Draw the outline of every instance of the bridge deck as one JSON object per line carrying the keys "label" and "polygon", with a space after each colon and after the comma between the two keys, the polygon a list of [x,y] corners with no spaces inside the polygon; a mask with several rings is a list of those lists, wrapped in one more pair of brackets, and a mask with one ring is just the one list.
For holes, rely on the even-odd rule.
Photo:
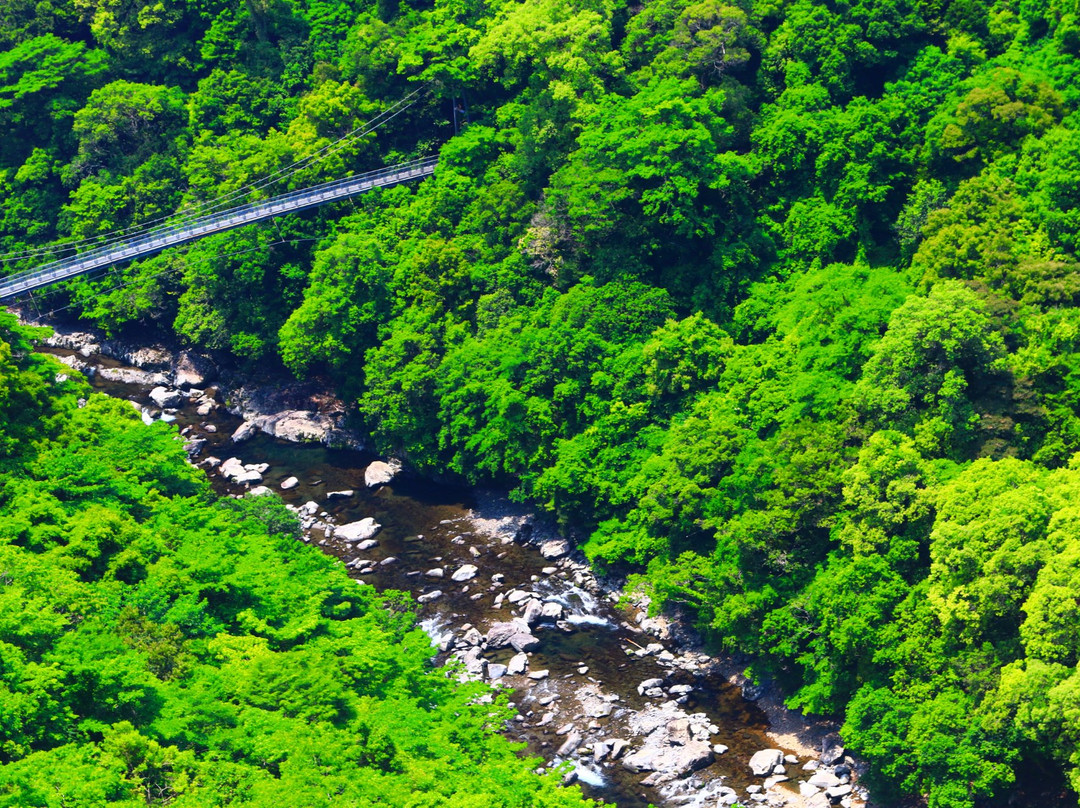
{"label": "bridge deck", "polygon": [[262,202],[247,204],[214,214],[183,221],[177,224],[156,229],[147,234],[136,234],[129,240],[116,242],[47,264],[35,270],[16,274],[0,280],[0,303],[60,281],[65,280],[114,264],[147,256],[184,243],[277,216],[310,208],[364,193],[375,188],[389,186],[433,175],[438,158],[431,157],[373,171],[282,195]]}

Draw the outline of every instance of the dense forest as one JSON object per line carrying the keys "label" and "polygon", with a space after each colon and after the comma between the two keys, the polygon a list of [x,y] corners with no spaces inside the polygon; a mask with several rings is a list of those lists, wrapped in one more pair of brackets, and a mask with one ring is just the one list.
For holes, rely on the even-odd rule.
{"label": "dense forest", "polygon": [[538,777],[510,743],[492,733],[513,714],[504,696],[492,702],[484,685],[462,685],[430,665],[431,640],[415,626],[411,603],[397,594],[380,595],[348,577],[342,565],[300,540],[298,518],[275,497],[217,499],[202,472],[189,465],[173,428],[160,424],[147,429],[129,404],[95,394],[61,372],[63,365],[29,353],[31,333],[0,317],[0,807],[92,806],[362,806],[477,808],[481,806],[587,807],[578,791],[560,787],[557,774]]}
{"label": "dense forest", "polygon": [[[40,306],[67,309],[111,332],[155,326],[196,347],[332,380],[378,445],[421,471],[506,487],[556,514],[597,565],[630,575],[660,606],[684,607],[717,648],[746,651],[802,710],[842,718],[844,741],[872,764],[871,782],[882,799],[921,795],[935,808],[1003,802],[1020,776],[1080,783],[1080,82],[1080,7],[1075,0],[501,0],[8,0],[0,10],[0,241],[10,272],[35,265],[50,247],[82,243],[241,191],[261,178],[327,151],[286,183],[289,189],[431,153],[441,158],[434,178],[201,241],[53,291]],[[330,726],[372,727],[372,715],[424,695],[434,752],[369,732],[347,752],[396,784],[488,720],[415,666],[426,651],[404,617],[279,537],[280,517],[210,505],[165,438],[137,459],[118,412],[98,400],[76,412],[12,365],[21,348],[4,359],[5,413],[28,413],[17,401],[29,395],[49,428],[32,444],[6,423],[3,554],[51,598],[5,586],[2,696],[20,704],[2,750],[7,802],[46,804],[45,768],[105,767],[117,790],[164,776],[195,783],[207,766],[231,788],[261,795],[316,775],[295,761],[307,749],[340,743]],[[235,544],[285,556],[294,576],[278,595],[208,554],[205,521]],[[100,432],[129,447],[124,467],[76,474],[65,453],[90,449]],[[416,89],[419,100],[376,133],[329,146]],[[127,661],[126,673],[102,683],[91,659],[105,652]],[[176,738],[210,737],[204,757],[175,752]],[[331,675],[304,662],[326,648],[340,667]],[[521,767],[495,751],[487,762],[504,780]],[[307,701],[304,677],[326,677],[322,701]],[[222,687],[235,688],[222,715],[208,708]],[[265,725],[262,704],[297,699]],[[247,766],[270,755],[280,782]],[[385,655],[404,636],[414,660]],[[58,629],[95,606],[71,638]],[[132,717],[112,725],[88,704]],[[187,700],[192,714],[148,707]],[[63,407],[71,423],[57,427],[47,409]]]}

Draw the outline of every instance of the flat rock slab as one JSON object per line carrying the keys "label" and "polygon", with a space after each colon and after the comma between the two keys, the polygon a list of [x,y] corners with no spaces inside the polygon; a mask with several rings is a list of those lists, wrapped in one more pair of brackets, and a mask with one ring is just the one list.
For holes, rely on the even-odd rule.
{"label": "flat rock slab", "polygon": [[554,559],[562,557],[569,553],[570,549],[569,543],[565,540],[561,539],[545,541],[540,548],[540,552],[543,558],[548,559]]}
{"label": "flat rock slab", "polygon": [[451,576],[452,580],[459,582],[467,581],[475,577],[478,571],[477,565],[465,564],[458,568]]}
{"label": "flat rock slab", "polygon": [[682,745],[667,744],[655,745],[647,741],[645,747],[623,758],[623,766],[630,771],[639,772],[650,771],[660,773],[661,777],[654,782],[662,782],[666,779],[674,779],[711,763],[713,759],[713,753],[709,744],[698,741],[691,741]]}
{"label": "flat rock slab", "polygon": [[366,518],[339,526],[334,529],[334,537],[342,540],[351,542],[367,540],[374,536],[382,527],[371,516]]}

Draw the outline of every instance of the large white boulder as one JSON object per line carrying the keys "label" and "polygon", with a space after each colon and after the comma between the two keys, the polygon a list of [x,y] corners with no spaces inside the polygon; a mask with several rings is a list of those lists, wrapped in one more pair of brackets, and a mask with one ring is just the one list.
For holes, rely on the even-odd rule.
{"label": "large white boulder", "polygon": [[776,767],[784,764],[784,754],[781,750],[775,749],[766,749],[755,753],[752,757],[749,763],[750,768],[753,774],[757,776],[767,776],[773,774]]}
{"label": "large white boulder", "polygon": [[366,518],[339,526],[334,529],[334,537],[349,542],[357,542],[366,540],[371,538],[381,529],[381,525],[377,523],[371,516]]}
{"label": "large white boulder", "polygon": [[392,481],[401,468],[400,461],[392,460],[388,462],[382,461],[375,461],[369,464],[365,470],[364,477],[366,486],[370,488],[389,483]]}

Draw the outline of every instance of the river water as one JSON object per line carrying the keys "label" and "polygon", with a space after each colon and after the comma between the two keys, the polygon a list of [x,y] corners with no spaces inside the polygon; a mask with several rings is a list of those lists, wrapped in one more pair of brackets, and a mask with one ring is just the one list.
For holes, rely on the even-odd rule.
{"label": "river water", "polygon": [[[754,752],[777,746],[765,733],[770,728],[765,715],[711,666],[707,657],[666,644],[667,659],[642,651],[658,640],[640,629],[633,609],[618,608],[592,584],[591,575],[569,560],[545,560],[534,545],[513,540],[515,529],[480,531],[476,517],[513,512],[512,505],[471,491],[400,474],[391,484],[368,490],[363,471],[375,457],[363,452],[329,449],[318,445],[287,443],[261,434],[237,445],[229,437],[242,421],[219,407],[209,416],[199,417],[192,402],[175,410],[173,428],[208,440],[196,463],[210,456],[269,466],[262,482],[295,508],[312,500],[329,519],[341,524],[371,516],[381,525],[377,546],[360,554],[352,545],[310,533],[306,539],[347,564],[363,556],[365,573],[350,568],[350,575],[380,589],[406,590],[419,597],[438,588],[444,595],[419,607],[420,622],[435,638],[460,637],[470,624],[483,633],[492,621],[511,619],[508,603],[497,609],[497,596],[518,589],[564,606],[565,621],[536,632],[541,644],[530,654],[529,671],[549,671],[539,682],[522,676],[506,677],[498,684],[514,688],[511,699],[520,713],[504,733],[550,764],[562,760],[555,753],[567,736],[557,732],[570,724],[593,738],[631,737],[629,722],[656,700],[638,693],[638,684],[653,677],[665,679],[664,686],[691,685],[681,709],[702,715],[716,730],[708,742],[729,747],[707,767],[660,790],[640,785],[645,775],[628,772],[618,761],[596,761],[592,755],[567,755],[585,794],[625,808],[643,808],[648,805],[716,806],[719,784],[735,788],[745,802],[747,787],[762,780],[751,776],[746,763]],[[136,402],[156,417],[148,387],[107,382],[98,375],[90,380],[98,391]],[[480,568],[474,580],[452,583],[451,573],[466,563]],[[216,489],[223,494],[242,494],[245,490],[208,471]],[[486,652],[487,663],[506,663],[514,650],[503,649]],[[790,805],[799,804],[798,792],[788,782],[777,786]],[[612,705],[609,714],[591,718],[588,710],[603,700]],[[294,475],[300,482],[294,489],[281,491],[280,482]],[[114,361],[95,355],[88,364],[115,367]],[[425,573],[436,567],[446,570],[441,580]],[[330,492],[353,490],[353,496],[330,498]]]}

